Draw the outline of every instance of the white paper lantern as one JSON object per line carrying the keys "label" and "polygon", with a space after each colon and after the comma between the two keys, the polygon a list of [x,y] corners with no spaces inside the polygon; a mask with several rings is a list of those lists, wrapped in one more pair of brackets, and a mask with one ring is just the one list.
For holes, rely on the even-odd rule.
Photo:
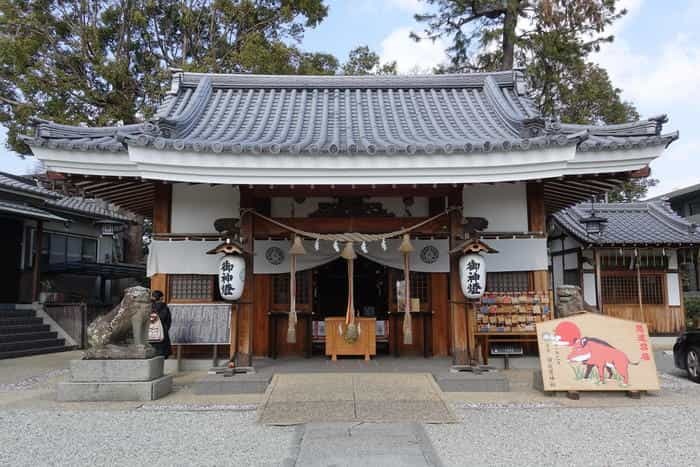
{"label": "white paper lantern", "polygon": [[481,297],[485,291],[486,279],[486,265],[485,260],[480,254],[470,253],[461,257],[459,262],[460,274],[460,280],[462,291],[466,298],[471,299],[477,299]]}
{"label": "white paper lantern", "polygon": [[223,299],[232,301],[240,299],[245,286],[246,268],[245,259],[239,255],[226,255],[221,260],[219,266],[219,288],[220,294]]}

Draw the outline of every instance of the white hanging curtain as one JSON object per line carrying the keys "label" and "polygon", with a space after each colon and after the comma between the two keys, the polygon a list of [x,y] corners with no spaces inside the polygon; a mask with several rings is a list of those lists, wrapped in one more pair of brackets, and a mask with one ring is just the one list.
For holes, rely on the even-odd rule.
{"label": "white hanging curtain", "polygon": [[[415,250],[410,255],[410,265],[412,271],[423,272],[449,272],[449,243],[447,239],[424,240],[412,240]],[[288,240],[255,240],[254,274],[279,274],[288,273],[290,268],[288,251],[291,245]],[[387,248],[386,252],[382,248],[380,242],[370,242],[366,243],[367,253],[363,252],[359,244],[355,244],[355,250],[357,254],[377,263],[400,270],[404,269],[403,258],[398,250],[401,240],[397,239],[386,240]],[[302,271],[314,268],[332,261],[340,257],[340,253],[333,249],[332,242],[321,240],[319,252],[314,249],[315,241],[303,241],[306,254],[297,258],[296,271]]]}

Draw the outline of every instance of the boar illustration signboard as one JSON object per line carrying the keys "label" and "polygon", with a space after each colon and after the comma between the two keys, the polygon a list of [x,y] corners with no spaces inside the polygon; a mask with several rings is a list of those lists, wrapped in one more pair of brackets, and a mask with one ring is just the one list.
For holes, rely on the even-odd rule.
{"label": "boar illustration signboard", "polygon": [[653,354],[646,324],[614,318],[593,313],[585,313],[571,317],[536,323],[544,391],[624,391],[659,390],[659,384]]}

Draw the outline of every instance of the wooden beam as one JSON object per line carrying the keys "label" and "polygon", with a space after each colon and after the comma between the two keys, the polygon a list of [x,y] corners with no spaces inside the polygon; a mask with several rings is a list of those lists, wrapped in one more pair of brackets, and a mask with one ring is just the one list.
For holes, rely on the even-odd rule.
{"label": "wooden beam", "polygon": [[[309,231],[319,231],[323,233],[345,233],[349,232],[370,233],[383,233],[395,231],[419,223],[427,218],[411,218],[404,217],[390,218],[370,218],[347,217],[345,218],[276,218],[275,220],[299,229]],[[449,220],[447,214],[417,229],[413,233],[417,235],[449,235]],[[269,236],[288,236],[289,232],[282,228],[256,217],[254,222],[256,238],[265,238]]]}

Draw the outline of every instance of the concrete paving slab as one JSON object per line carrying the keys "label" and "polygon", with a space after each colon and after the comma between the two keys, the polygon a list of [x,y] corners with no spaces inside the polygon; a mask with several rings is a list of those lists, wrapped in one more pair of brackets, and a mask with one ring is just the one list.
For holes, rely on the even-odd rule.
{"label": "concrete paving slab", "polygon": [[420,467],[441,465],[422,427],[417,424],[385,423],[380,424],[368,423],[311,423],[306,426],[302,435],[296,465],[313,466],[347,466],[358,467],[399,465]]}
{"label": "concrete paving slab", "polygon": [[384,400],[388,401],[399,400],[427,400],[440,401],[439,390],[432,385],[432,376],[424,374],[392,374],[388,375],[376,374],[358,374],[353,377],[355,388],[356,399],[362,401]]}
{"label": "concrete paving slab", "polygon": [[416,400],[408,400],[400,401],[394,400],[389,402],[385,401],[358,401],[356,405],[357,419],[370,422],[381,422],[385,421],[402,422],[443,423],[452,423],[457,421],[450,408],[442,401]]}
{"label": "concrete paving slab", "polygon": [[280,403],[270,402],[265,405],[259,416],[259,422],[268,425],[278,425],[282,426],[299,424],[318,421],[346,421],[355,419],[355,405],[353,401],[321,401],[307,402],[286,402]]}
{"label": "concrete paving slab", "polygon": [[450,409],[441,396],[441,391],[430,374],[279,374],[274,376],[266,394],[265,400],[260,409],[259,422],[266,424],[288,424],[327,421],[420,421],[434,423],[451,422],[455,419]]}
{"label": "concrete paving slab", "polygon": [[288,375],[276,375],[271,384],[273,389],[269,399],[272,402],[324,401],[354,401],[352,375],[340,374],[315,374],[311,375],[295,374]]}

